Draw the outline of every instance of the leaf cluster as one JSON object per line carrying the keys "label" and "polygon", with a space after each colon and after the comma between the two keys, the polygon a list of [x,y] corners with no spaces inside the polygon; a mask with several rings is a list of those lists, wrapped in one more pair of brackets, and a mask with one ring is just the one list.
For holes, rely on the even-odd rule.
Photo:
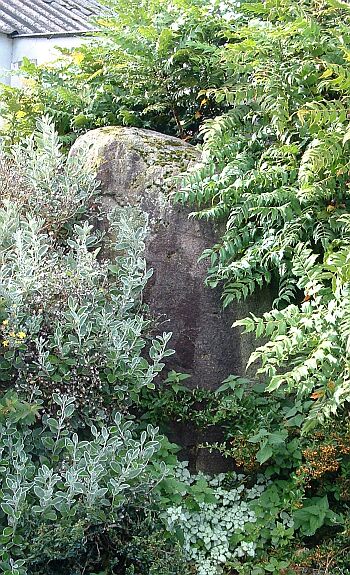
{"label": "leaf cluster", "polygon": [[204,139],[202,168],[189,174],[178,197],[180,201],[194,205],[197,217],[222,221],[227,225],[219,243],[202,254],[210,260],[208,282],[210,286],[222,285],[224,306],[248,296],[265,284],[277,283],[279,287],[276,306],[282,307],[298,294],[294,270],[296,247],[301,243],[310,243],[315,253],[323,253],[334,239],[347,238],[347,231],[338,218],[349,210],[348,109],[348,91],[347,76],[349,35],[348,30],[349,11],[327,5],[319,11],[317,3],[310,1],[300,4],[282,1],[276,2],[242,4],[241,11],[255,14],[247,26],[244,17],[232,24],[228,42],[221,47],[220,65],[227,77],[220,88],[207,91],[207,95],[228,106],[227,113],[203,123],[201,128]]}
{"label": "leaf cluster", "polygon": [[[56,418],[44,416],[40,423],[28,419],[30,410],[28,405],[9,394],[4,405],[13,405],[9,416],[0,425],[0,481],[1,509],[0,513],[1,539],[0,564],[4,573],[21,575],[39,573],[91,573],[97,568],[105,567],[109,574],[115,572],[113,568],[127,572],[125,562],[134,563],[140,573],[151,573],[150,558],[166,552],[166,542],[161,544],[157,552],[152,547],[152,536],[142,544],[137,538],[137,517],[146,524],[156,524],[151,512],[152,498],[151,491],[156,483],[150,463],[160,446],[160,439],[156,430],[150,426],[137,437],[134,436],[134,423],[124,420],[117,412],[110,427],[97,427],[93,425],[81,436],[70,431],[70,420],[74,411],[74,397],[53,395],[58,408]],[[144,571],[132,553],[132,547],[137,547],[149,566],[143,565]],[[172,551],[167,563],[175,568],[182,563],[179,555]],[[128,533],[127,524],[130,529],[133,524],[134,532]],[[164,464],[161,473],[167,473]],[[27,419],[22,415],[28,411]],[[98,548],[103,545],[102,554]]]}
{"label": "leaf cluster", "polygon": [[1,297],[0,380],[3,386],[15,385],[18,392],[29,398],[36,396],[44,399],[47,409],[51,409],[53,392],[69,393],[76,398],[76,405],[80,407],[79,416],[108,417],[117,402],[124,408],[136,399],[142,386],[153,386],[153,381],[164,367],[163,359],[173,352],[166,347],[172,334],[166,333],[148,338],[149,322],[142,301],[142,292],[152,273],[147,267],[143,254],[148,227],[146,216],[129,207],[115,210],[109,214],[111,234],[114,238],[110,247],[115,259],[101,256],[101,238],[84,216],[97,184],[84,170],[81,157],[65,159],[61,153],[57,135],[51,124],[45,119],[39,126],[41,132],[13,151],[14,160],[24,182],[31,182],[30,187],[23,185],[23,196],[15,197],[15,189],[5,189],[0,208],[0,291]]}
{"label": "leaf cluster", "polygon": [[68,145],[81,133],[93,128],[111,125],[136,126],[195,140],[202,120],[213,116],[226,106],[217,104],[214,98],[198,97],[203,88],[220,87],[223,80],[223,72],[219,66],[212,67],[212,58],[225,39],[231,2],[226,5],[205,0],[175,0],[165,12],[162,0],[144,0],[137,2],[114,0],[106,2],[94,24],[100,30],[96,36],[73,50],[61,50],[61,57],[53,64],[37,66],[25,59],[20,73],[23,80],[23,88],[2,87],[0,110],[5,123],[2,133],[7,143],[13,143],[34,130],[36,119],[44,114],[50,115],[63,142]]}

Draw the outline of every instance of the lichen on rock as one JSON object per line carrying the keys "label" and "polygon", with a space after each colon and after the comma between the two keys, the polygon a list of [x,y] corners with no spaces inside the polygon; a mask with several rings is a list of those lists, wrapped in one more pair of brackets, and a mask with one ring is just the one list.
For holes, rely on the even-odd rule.
{"label": "lichen on rock", "polygon": [[73,155],[80,148],[86,148],[87,160],[91,165],[102,185],[104,196],[109,202],[119,205],[125,205],[129,203],[139,206],[149,213],[151,222],[157,223],[171,207],[169,199],[170,192],[174,189],[174,176],[184,172],[199,159],[199,154],[196,148],[176,138],[144,129],[116,127],[107,127],[91,131],[79,138],[73,149]]}

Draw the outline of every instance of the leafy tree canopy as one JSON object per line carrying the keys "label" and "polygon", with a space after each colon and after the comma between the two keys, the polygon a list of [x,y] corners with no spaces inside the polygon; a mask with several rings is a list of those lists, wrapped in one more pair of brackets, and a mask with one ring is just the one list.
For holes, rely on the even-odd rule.
{"label": "leafy tree canopy", "polygon": [[350,6],[331,0],[326,2],[270,0],[264,3],[243,3],[239,9],[250,16],[249,22],[241,21],[231,30],[229,42],[220,47],[220,58],[216,57],[227,78],[219,89],[211,89],[205,93],[230,107],[228,112],[205,123],[203,127],[204,145],[203,166],[189,177],[178,199],[196,205],[198,217],[225,221],[226,229],[219,243],[205,253],[210,258],[209,285],[223,284],[224,305],[248,296],[262,285],[278,283],[279,288],[274,310],[263,318],[251,318],[238,323],[259,336],[265,335],[271,340],[253,355],[252,360],[261,359],[262,365],[260,371],[267,375],[270,389],[282,386],[308,397],[312,393],[316,403],[310,417],[314,423],[335,412],[349,400],[348,349],[349,281],[348,277],[350,184],[349,143],[350,137],[349,108]]}
{"label": "leafy tree canopy", "polygon": [[73,50],[61,50],[62,58],[54,64],[38,66],[26,60],[21,71],[25,79],[23,89],[2,88],[0,111],[7,121],[4,132],[10,142],[32,131],[37,117],[48,113],[54,120],[59,133],[68,144],[80,133],[96,127],[108,125],[126,125],[148,128],[189,139],[195,140],[202,119],[214,116],[226,107],[211,98],[199,97],[199,92],[204,88],[218,88],[224,81],[225,72],[222,68],[212,65],[212,57],[219,46],[225,42],[230,29],[230,3],[209,2],[205,0],[176,0],[164,11],[164,3],[159,0],[147,0],[140,2],[121,0],[104,0],[105,10],[95,21],[100,32],[85,44]]}

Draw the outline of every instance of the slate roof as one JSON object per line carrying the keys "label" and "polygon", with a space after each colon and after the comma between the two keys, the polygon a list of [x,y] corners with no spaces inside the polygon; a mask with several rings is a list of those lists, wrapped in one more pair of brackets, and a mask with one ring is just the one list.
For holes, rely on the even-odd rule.
{"label": "slate roof", "polygon": [[0,32],[11,35],[58,34],[85,32],[97,29],[91,22],[91,17],[101,12],[101,7],[97,0],[0,0]]}

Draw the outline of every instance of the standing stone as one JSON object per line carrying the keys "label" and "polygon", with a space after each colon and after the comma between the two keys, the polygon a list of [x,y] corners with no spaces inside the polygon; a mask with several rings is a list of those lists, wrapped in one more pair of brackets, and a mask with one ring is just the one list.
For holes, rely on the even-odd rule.
{"label": "standing stone", "polygon": [[239,331],[231,328],[234,320],[247,314],[247,307],[243,304],[238,304],[229,311],[222,311],[219,292],[205,286],[207,262],[198,260],[204,250],[213,245],[217,239],[213,225],[202,220],[189,219],[189,210],[170,202],[169,197],[178,185],[175,176],[194,166],[199,159],[199,153],[196,148],[176,138],[143,129],[119,127],[109,127],[90,131],[78,139],[72,150],[73,155],[83,148],[87,163],[95,170],[101,185],[102,203],[106,209],[129,204],[139,206],[149,214],[150,232],[146,245],[146,258],[149,266],[155,270],[144,295],[151,313],[158,321],[158,331],[173,331],[171,346],[177,352],[167,360],[167,368],[191,374],[188,385],[216,389],[229,374],[243,374],[251,346],[243,344]]}

